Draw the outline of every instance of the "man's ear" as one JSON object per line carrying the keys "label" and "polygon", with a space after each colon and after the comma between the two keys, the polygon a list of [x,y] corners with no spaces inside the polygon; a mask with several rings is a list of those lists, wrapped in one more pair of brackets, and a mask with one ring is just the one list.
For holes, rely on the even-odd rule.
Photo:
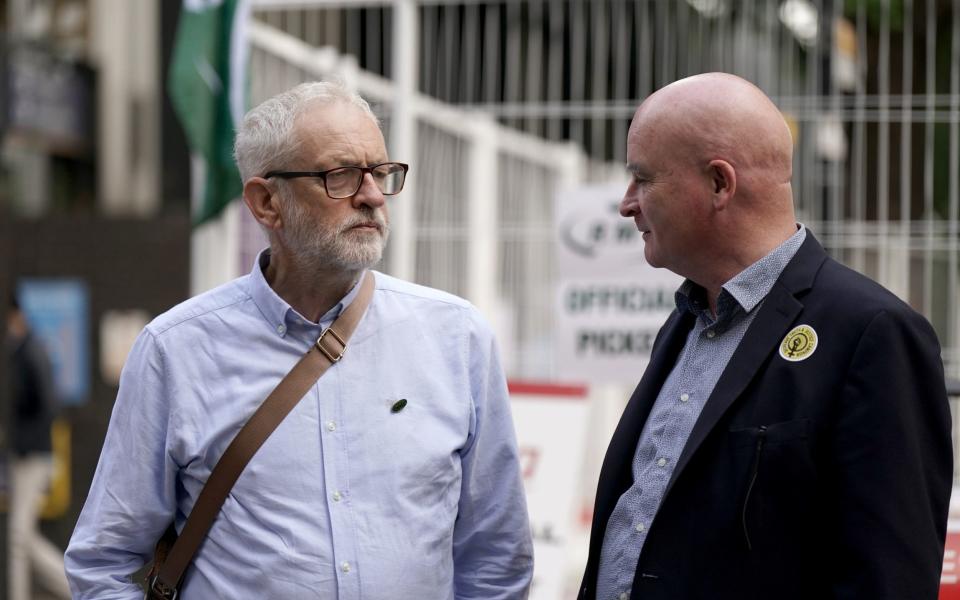
{"label": "man's ear", "polygon": [[243,198],[256,221],[272,232],[282,228],[282,217],[279,206],[280,200],[278,190],[270,184],[268,180],[260,177],[252,177],[245,182],[243,188]]}
{"label": "man's ear", "polygon": [[736,190],[736,172],[733,166],[729,162],[719,159],[715,159],[708,164],[708,175],[710,178],[713,205],[716,210],[724,210],[734,195]]}

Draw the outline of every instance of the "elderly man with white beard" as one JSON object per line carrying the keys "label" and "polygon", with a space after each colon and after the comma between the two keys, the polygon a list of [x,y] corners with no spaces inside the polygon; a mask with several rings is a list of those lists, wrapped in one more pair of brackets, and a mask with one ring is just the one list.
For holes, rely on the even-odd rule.
{"label": "elderly man with white beard", "polygon": [[[322,353],[329,358],[327,371],[312,379],[235,479],[181,578],[162,587],[160,597],[198,598],[511,599],[526,597],[532,573],[532,547],[505,382],[492,333],[475,308],[460,298],[369,270],[379,261],[389,233],[388,198],[400,192],[409,166],[389,159],[377,120],[364,100],[333,83],[307,83],[273,97],[248,113],[237,134],[235,151],[248,208],[268,234],[270,246],[259,255],[250,274],[187,301],[155,319],[142,332],[128,358],[97,471],[65,558],[74,598],[137,598],[144,594],[130,576],[148,562],[157,540],[172,522],[180,534],[215,466],[235,437],[287,373]],[[337,327],[351,313],[360,315],[351,336]]]}

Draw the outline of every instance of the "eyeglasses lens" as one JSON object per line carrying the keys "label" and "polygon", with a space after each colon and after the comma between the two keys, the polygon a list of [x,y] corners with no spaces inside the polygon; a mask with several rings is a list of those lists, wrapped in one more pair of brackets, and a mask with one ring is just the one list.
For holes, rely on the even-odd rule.
{"label": "eyeglasses lens", "polygon": [[[330,171],[326,175],[326,187],[328,195],[333,198],[344,198],[354,195],[359,189],[362,183],[363,169],[356,167],[344,167]],[[386,163],[371,170],[375,184],[384,195],[393,195],[399,193],[403,187],[405,176],[405,169],[398,163]]]}
{"label": "eyeglasses lens", "polygon": [[398,193],[403,187],[405,176],[405,171],[399,164],[388,163],[377,167],[372,172],[376,183],[381,192],[387,195],[392,195]]}
{"label": "eyeglasses lens", "polygon": [[343,198],[353,195],[359,188],[363,172],[359,169],[351,167],[346,167],[329,171],[326,176],[326,187],[328,195],[334,198]]}

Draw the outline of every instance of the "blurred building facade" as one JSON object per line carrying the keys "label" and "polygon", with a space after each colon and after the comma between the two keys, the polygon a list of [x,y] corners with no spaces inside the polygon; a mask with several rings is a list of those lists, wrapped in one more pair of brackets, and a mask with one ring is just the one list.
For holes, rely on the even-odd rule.
{"label": "blurred building facade", "polygon": [[[162,135],[164,119],[173,119],[163,93],[163,73],[179,8],[178,3],[143,0],[9,0],[0,3],[3,31],[0,58],[0,290],[6,298],[26,281],[79,282],[87,294],[87,385],[76,403],[63,405],[60,417],[68,427],[65,480],[56,484],[72,492],[67,503],[53,508],[43,525],[44,533],[59,546],[65,547],[88,489],[117,390],[114,375],[105,373],[103,360],[116,336],[105,332],[105,325],[130,312],[155,316],[186,297],[189,291],[189,162],[180,131],[173,125]],[[6,544],[0,539],[0,589],[6,590]],[[6,425],[6,398],[0,398],[2,421]],[[0,519],[0,531],[5,531],[6,519]]]}

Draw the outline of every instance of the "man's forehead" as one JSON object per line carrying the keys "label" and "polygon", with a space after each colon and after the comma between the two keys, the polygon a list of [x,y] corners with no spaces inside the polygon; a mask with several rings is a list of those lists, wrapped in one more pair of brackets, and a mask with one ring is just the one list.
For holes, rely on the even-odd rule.
{"label": "man's forehead", "polygon": [[331,154],[338,151],[347,152],[346,147],[355,146],[362,146],[368,151],[372,151],[374,145],[378,150],[384,147],[383,136],[377,123],[359,107],[343,103],[339,105],[319,105],[305,109],[298,117],[294,127],[296,136],[302,144],[329,149]]}
{"label": "man's forehead", "polygon": [[635,119],[628,131],[627,142],[627,154],[628,164],[636,164],[642,162],[640,159],[646,148],[650,142],[650,129]]}
{"label": "man's forehead", "polygon": [[329,103],[315,100],[305,105],[298,115],[294,125],[301,128],[306,126],[312,129],[328,129],[332,131],[354,130],[369,127],[379,130],[378,125],[368,114],[359,107],[343,101],[336,101]]}
{"label": "man's forehead", "polygon": [[628,136],[649,135],[663,128],[669,122],[672,117],[671,112],[662,110],[655,98],[649,98],[636,110],[628,132]]}

